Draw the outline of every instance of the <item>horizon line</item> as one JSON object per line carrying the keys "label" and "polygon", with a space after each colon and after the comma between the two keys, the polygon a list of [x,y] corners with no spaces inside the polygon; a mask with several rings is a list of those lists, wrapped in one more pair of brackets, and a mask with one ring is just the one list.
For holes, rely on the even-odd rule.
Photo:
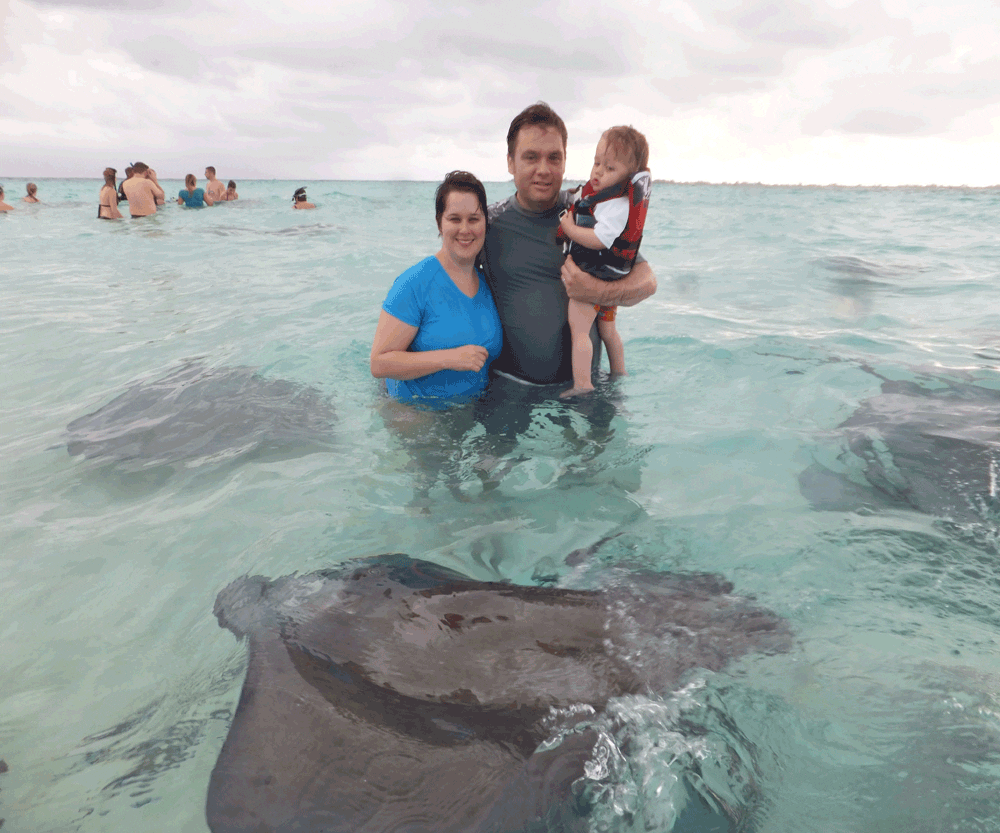
{"label": "horizon line", "polygon": [[[948,184],[931,183],[927,184],[907,183],[890,185],[886,184],[798,183],[775,183],[756,181],[730,181],[653,179],[653,184],[684,186],[754,187],[767,188],[826,188],[859,189],[924,189],[987,190],[1000,188],[1000,182],[988,185]],[[248,176],[243,181],[262,182],[288,182],[324,183],[333,182],[357,183],[372,182],[438,184],[440,179],[401,179],[305,178],[264,178]],[[0,184],[5,180],[43,181],[70,180],[102,182],[99,176],[39,176],[29,177],[14,175],[0,174]],[[496,180],[482,179],[483,183],[498,184],[512,184],[512,179]],[[586,182],[588,177],[565,176],[563,181]],[[165,180],[183,181],[184,176],[164,176]]]}

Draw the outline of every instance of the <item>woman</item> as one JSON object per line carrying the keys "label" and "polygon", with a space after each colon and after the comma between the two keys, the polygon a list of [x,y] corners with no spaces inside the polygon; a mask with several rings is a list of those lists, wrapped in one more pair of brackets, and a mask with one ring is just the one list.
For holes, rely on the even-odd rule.
{"label": "woman", "polygon": [[118,193],[116,185],[116,169],[108,167],[103,173],[105,183],[102,187],[99,194],[99,211],[97,215],[99,219],[121,219],[123,216],[118,208]]}
{"label": "woman", "polygon": [[204,190],[200,188],[196,188],[196,178],[192,173],[185,176],[185,182],[186,190],[179,191],[177,203],[190,208],[202,208],[206,205],[211,206],[215,204],[211,196],[206,194]]}
{"label": "woman", "polygon": [[388,394],[401,400],[422,399],[467,398],[481,393],[487,384],[489,364],[499,355],[502,344],[501,326],[492,295],[476,265],[484,244],[487,224],[486,194],[482,183],[471,173],[456,171],[449,173],[435,193],[436,220],[442,242],[440,251],[405,271],[396,279],[383,304],[372,347],[369,367],[376,378],[386,378]]}
{"label": "woman", "polygon": [[235,181],[230,180],[227,185],[227,189],[223,197],[225,201],[233,201],[238,199],[237,187]]}
{"label": "woman", "polygon": [[33,203],[39,203],[40,201],[37,197],[37,184],[29,182],[26,186],[26,195],[23,199],[24,202]]}

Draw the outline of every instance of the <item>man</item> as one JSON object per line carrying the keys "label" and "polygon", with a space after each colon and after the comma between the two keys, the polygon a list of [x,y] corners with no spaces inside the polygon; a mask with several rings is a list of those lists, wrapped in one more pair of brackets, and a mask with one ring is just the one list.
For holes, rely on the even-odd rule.
{"label": "man", "polygon": [[206,194],[211,197],[213,202],[224,201],[226,189],[225,185],[216,177],[216,169],[209,165],[205,170],[205,175],[208,182],[206,190]]}
{"label": "man", "polygon": [[315,205],[307,200],[306,189],[305,187],[300,187],[293,193],[293,209],[316,209]]}
{"label": "man", "polygon": [[14,210],[14,207],[4,201],[4,190],[2,186],[0,186],[0,212],[4,212]]}
{"label": "man", "polygon": [[127,202],[127,198],[124,192],[124,183],[133,176],[133,167],[130,165],[124,169],[125,177],[118,186],[118,202],[119,204]]}
{"label": "man", "polygon": [[122,188],[128,201],[132,218],[148,216],[156,213],[157,200],[165,201],[165,193],[158,183],[155,172],[144,163],[137,162],[133,166],[133,176],[122,183]]}
{"label": "man", "polygon": [[[560,212],[568,198],[561,191],[566,160],[567,130],[561,118],[546,104],[540,102],[523,110],[511,123],[507,138],[508,170],[514,177],[515,194],[489,207],[489,225],[485,247],[487,281],[496,301],[504,332],[504,345],[500,357],[492,364],[492,370],[517,381],[536,385],[565,384],[572,380],[570,329],[568,325],[567,298],[608,306],[633,306],[656,292],[656,278],[641,254],[627,277],[613,283],[602,282],[578,268],[571,258],[565,257],[555,238]],[[596,326],[592,330],[595,370],[601,358]]]}

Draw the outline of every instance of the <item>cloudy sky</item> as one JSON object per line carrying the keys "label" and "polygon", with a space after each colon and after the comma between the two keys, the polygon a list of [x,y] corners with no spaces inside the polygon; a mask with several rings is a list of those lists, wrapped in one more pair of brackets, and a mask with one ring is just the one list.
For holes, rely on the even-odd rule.
{"label": "cloudy sky", "polygon": [[632,0],[601,4],[587,0],[507,0],[454,3],[447,0],[261,0],[3,0],[3,49],[0,53],[0,176],[11,177],[91,176],[140,158],[171,178],[215,164],[221,178],[438,179],[447,170],[465,167],[487,180],[507,180],[504,139],[510,119],[527,104],[545,99],[563,116],[569,129],[568,177],[585,178],[600,131],[614,124],[632,124],[649,137],[654,177],[682,181],[793,183],[994,185],[1000,182],[996,135],[1000,126],[1000,5],[994,0]]}

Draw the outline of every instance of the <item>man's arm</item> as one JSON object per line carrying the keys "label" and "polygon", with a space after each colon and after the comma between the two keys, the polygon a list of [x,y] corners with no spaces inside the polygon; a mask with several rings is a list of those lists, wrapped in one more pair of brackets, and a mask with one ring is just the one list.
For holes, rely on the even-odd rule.
{"label": "man's arm", "polygon": [[635,263],[628,275],[620,280],[612,282],[602,281],[583,271],[573,262],[572,257],[568,255],[561,269],[561,278],[570,299],[592,304],[599,304],[605,306],[633,306],[653,295],[657,287],[656,279],[648,262]]}

